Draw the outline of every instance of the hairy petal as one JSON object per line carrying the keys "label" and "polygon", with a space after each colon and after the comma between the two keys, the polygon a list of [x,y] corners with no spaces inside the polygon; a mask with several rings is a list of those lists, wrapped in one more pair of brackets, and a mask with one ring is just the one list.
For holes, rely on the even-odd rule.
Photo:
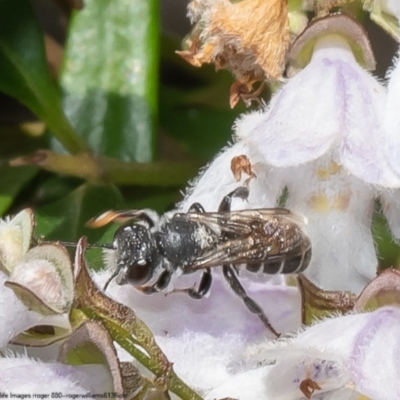
{"label": "hairy petal", "polygon": [[287,83],[274,97],[264,114],[256,113],[247,115],[236,123],[237,137],[246,141],[260,152],[268,165],[279,167],[290,167],[318,159],[331,148],[338,151],[336,161],[344,165],[352,174],[368,183],[377,184],[388,187],[399,187],[400,180],[390,167],[383,153],[382,142],[384,138],[384,132],[381,126],[381,117],[385,101],[386,92],[379,82],[361,67],[356,61],[349,47],[343,39],[333,36],[319,41],[311,61],[308,66],[291,78]]}
{"label": "hairy petal", "polygon": [[263,208],[276,206],[277,199],[284,187],[279,182],[279,178],[277,173],[266,166],[261,156],[256,149],[250,149],[244,141],[240,141],[225,148],[204,170],[197,179],[193,182],[184,199],[178,206],[178,211],[187,211],[190,206],[195,202],[202,204],[206,211],[216,211],[223,197],[238,187],[245,184],[244,181],[249,177],[244,174],[240,182],[237,181],[231,168],[232,158],[243,155],[247,157],[256,176],[249,181],[249,197],[247,201],[243,201],[239,200],[233,204],[233,209]]}
{"label": "hairy petal", "polygon": [[111,391],[112,386],[109,378],[109,374],[103,366],[93,364],[89,367],[81,367],[79,368],[59,363],[45,363],[24,357],[8,357],[0,359],[0,387],[3,392],[7,391],[19,394],[49,394],[55,391],[67,394],[83,395],[88,393],[91,394],[101,394],[107,391]]}
{"label": "hairy petal", "polygon": [[400,57],[397,57],[394,68],[389,72],[388,93],[386,105],[385,122],[385,128],[387,132],[386,147],[387,156],[391,165],[396,172],[400,174]]}
{"label": "hairy petal", "polygon": [[[146,296],[129,286],[118,286],[112,281],[106,293],[119,301],[133,308],[137,314],[150,328],[155,335],[157,341],[170,360],[178,374],[190,385],[203,392],[219,385],[229,378],[232,369],[238,368],[242,361],[242,353],[247,346],[255,341],[273,337],[256,316],[247,309],[240,298],[234,294],[216,268],[214,269],[212,290],[208,297],[200,300],[192,299],[182,293],[172,293],[166,296],[162,293]],[[247,292],[264,310],[274,328],[280,332],[296,331],[301,324],[300,296],[296,288],[276,285],[266,282],[254,282],[247,278],[240,279]],[[192,287],[199,279],[199,274],[191,276],[181,276],[174,283],[175,288]],[[109,275],[109,272],[93,276],[101,286]]]}
{"label": "hairy petal", "polygon": [[6,275],[0,272],[0,317],[1,321],[0,328],[0,347],[6,346],[9,341],[19,334],[37,325],[54,325],[66,328],[69,327],[68,315],[66,314],[58,316],[43,316],[43,315],[33,311],[29,311],[26,307],[17,297],[12,290],[4,285],[4,283],[7,279]]}
{"label": "hairy petal", "polygon": [[242,371],[235,375],[218,387],[208,393],[206,399],[223,398],[229,396],[239,400],[245,400],[255,398],[262,400],[293,399],[305,399],[304,391],[313,393],[312,399],[327,400],[351,400],[365,398],[384,400],[398,398],[400,394],[400,385],[397,378],[400,373],[398,364],[400,341],[398,333],[400,326],[400,309],[393,307],[385,307],[370,313],[344,316],[325,320],[301,332],[294,338],[254,345],[247,349],[248,365],[242,365]]}

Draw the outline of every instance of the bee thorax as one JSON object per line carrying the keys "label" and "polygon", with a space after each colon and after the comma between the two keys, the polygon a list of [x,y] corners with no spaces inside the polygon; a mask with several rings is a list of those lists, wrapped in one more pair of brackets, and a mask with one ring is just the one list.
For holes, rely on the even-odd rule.
{"label": "bee thorax", "polygon": [[219,239],[212,230],[201,224],[191,222],[180,219],[173,219],[165,224],[157,234],[156,238],[158,245],[166,259],[173,265],[187,265],[192,263],[197,257],[213,247],[217,243]]}

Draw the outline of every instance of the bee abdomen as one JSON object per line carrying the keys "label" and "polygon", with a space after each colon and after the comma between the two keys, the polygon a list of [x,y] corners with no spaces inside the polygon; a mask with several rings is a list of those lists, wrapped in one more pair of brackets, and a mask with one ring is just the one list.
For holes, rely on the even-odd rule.
{"label": "bee abdomen", "polygon": [[263,263],[249,263],[245,266],[248,271],[256,273],[261,271],[266,274],[291,274],[303,272],[308,266],[310,262],[312,253],[310,248],[300,254],[293,256],[282,257],[276,258],[272,258]]}

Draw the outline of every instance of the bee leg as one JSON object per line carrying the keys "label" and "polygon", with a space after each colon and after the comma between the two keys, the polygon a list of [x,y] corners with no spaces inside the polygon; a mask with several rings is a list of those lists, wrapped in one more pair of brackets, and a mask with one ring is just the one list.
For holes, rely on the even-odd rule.
{"label": "bee leg", "polygon": [[204,208],[200,203],[196,202],[190,206],[190,207],[188,211],[190,213],[196,212],[197,213],[205,213],[205,209]]}
{"label": "bee leg", "polygon": [[197,299],[202,299],[210,290],[212,282],[212,276],[210,270],[211,269],[206,269],[206,270],[202,275],[199,285],[197,289],[193,288],[190,288],[186,290],[187,294],[192,298]]}
{"label": "bee leg", "polygon": [[189,288],[179,289],[173,290],[172,293],[180,292],[187,293],[191,298],[196,299],[202,299],[210,290],[212,282],[212,277],[211,272],[209,268],[207,268],[204,273],[203,273],[199,284],[197,289],[193,287]]}
{"label": "bee leg", "polygon": [[223,273],[225,278],[234,292],[242,299],[249,311],[257,315],[266,327],[278,338],[280,335],[273,327],[264,313],[261,307],[252,299],[248,296],[245,290],[239,281],[232,267],[228,265],[223,265]]}
{"label": "bee leg", "polygon": [[153,285],[149,286],[141,286],[136,288],[145,294],[151,294],[160,292],[164,290],[169,284],[170,283],[173,272],[173,271],[168,270],[164,270]]}
{"label": "bee leg", "polygon": [[247,199],[249,195],[249,191],[247,187],[245,187],[241,186],[236,189],[225,196],[224,197],[221,202],[218,211],[221,212],[225,212],[230,211],[231,207],[232,198],[234,197],[238,197],[242,199]]}

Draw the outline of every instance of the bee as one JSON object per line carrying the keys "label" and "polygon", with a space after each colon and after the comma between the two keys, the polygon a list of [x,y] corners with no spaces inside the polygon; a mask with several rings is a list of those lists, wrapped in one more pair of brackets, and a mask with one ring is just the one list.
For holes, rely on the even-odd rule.
{"label": "bee", "polygon": [[239,268],[246,268],[249,272],[271,274],[290,274],[303,272],[311,261],[311,241],[304,231],[304,219],[288,210],[280,208],[231,211],[231,203],[233,198],[247,199],[249,192],[247,187],[239,187],[222,198],[217,212],[206,212],[200,203],[194,203],[186,213],[175,213],[170,216],[165,215],[160,218],[155,212],[150,210],[130,211],[109,211],[89,222],[92,227],[100,226],[112,221],[118,221],[135,218],[136,222],[124,225],[116,230],[111,248],[115,250],[116,269],[105,284],[104,291],[114,277],[118,285],[131,284],[145,294],[150,294],[165,291],[175,273],[188,274],[201,270],[203,272],[198,286],[177,290],[186,293],[194,299],[201,299],[210,291],[212,280],[212,270],[216,267],[222,267],[223,275],[231,288],[243,301],[247,308],[259,317],[262,322],[274,335],[279,336],[258,304],[248,296],[238,277]]}

